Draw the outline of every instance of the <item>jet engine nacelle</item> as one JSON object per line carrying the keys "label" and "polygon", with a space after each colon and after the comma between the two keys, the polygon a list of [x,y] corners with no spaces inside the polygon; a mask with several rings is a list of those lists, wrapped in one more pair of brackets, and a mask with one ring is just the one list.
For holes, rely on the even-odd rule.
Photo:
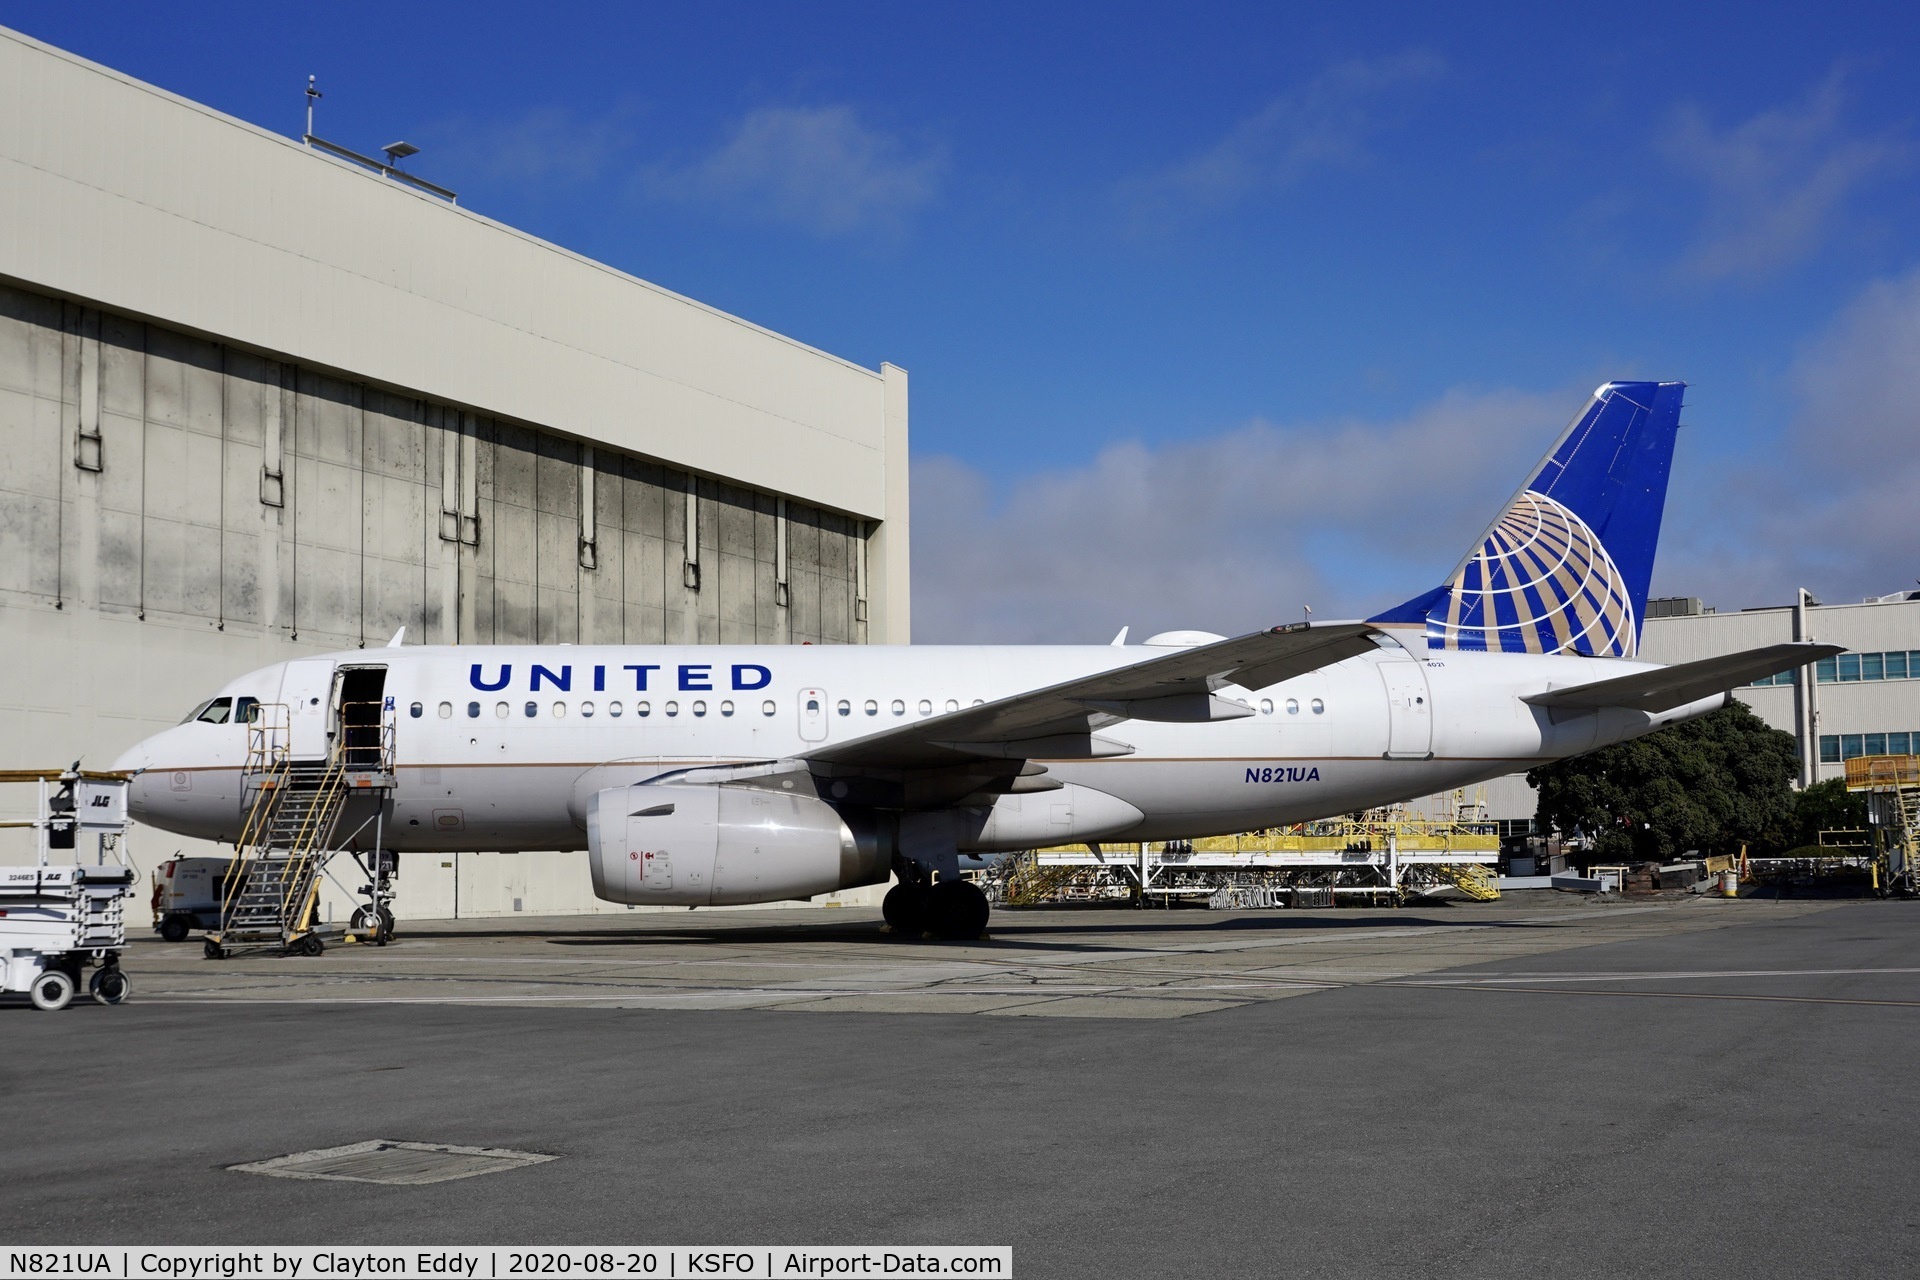
{"label": "jet engine nacelle", "polygon": [[668,784],[609,788],[594,793],[586,808],[592,879],[597,896],[609,901],[649,905],[731,905],[797,899],[886,880],[890,862],[871,840],[859,841],[837,811],[816,797],[745,787]]}

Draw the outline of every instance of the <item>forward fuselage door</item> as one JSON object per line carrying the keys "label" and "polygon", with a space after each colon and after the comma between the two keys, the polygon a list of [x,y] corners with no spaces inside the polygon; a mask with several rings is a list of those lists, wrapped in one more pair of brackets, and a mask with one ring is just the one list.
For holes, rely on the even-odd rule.
{"label": "forward fuselage door", "polygon": [[822,742],[827,734],[827,699],[824,690],[817,688],[805,688],[798,692],[798,720],[800,736],[804,742]]}
{"label": "forward fuselage door", "polygon": [[1432,718],[1428,687],[1423,668],[1417,662],[1389,660],[1378,663],[1378,668],[1385,687],[1389,710],[1389,737],[1386,757],[1425,759],[1432,755]]}
{"label": "forward fuselage door", "polygon": [[294,759],[320,759],[328,755],[328,737],[331,719],[331,700],[335,663],[330,659],[307,659],[288,662],[284,667],[279,699],[287,707],[290,753]]}

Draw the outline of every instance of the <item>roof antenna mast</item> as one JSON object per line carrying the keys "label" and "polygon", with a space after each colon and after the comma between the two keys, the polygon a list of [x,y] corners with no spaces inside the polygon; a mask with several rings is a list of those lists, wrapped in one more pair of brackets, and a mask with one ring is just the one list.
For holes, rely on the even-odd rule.
{"label": "roof antenna mast", "polygon": [[324,95],[316,88],[316,77],[311,74],[305,91],[306,101],[306,126],[302,141],[310,145],[313,135],[315,102]]}

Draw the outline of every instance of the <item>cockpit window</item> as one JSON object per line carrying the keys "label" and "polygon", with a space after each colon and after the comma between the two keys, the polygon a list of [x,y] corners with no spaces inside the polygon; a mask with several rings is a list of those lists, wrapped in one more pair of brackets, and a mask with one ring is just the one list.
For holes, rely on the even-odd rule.
{"label": "cockpit window", "polygon": [[235,723],[255,723],[261,718],[260,699],[247,696],[240,696],[235,700],[234,719]]}
{"label": "cockpit window", "polygon": [[197,705],[187,713],[180,723],[184,724],[196,722],[200,717],[212,704],[213,700],[209,699]]}
{"label": "cockpit window", "polygon": [[218,724],[225,724],[231,716],[233,700],[231,697],[214,698],[204,705],[193,718],[199,722]]}

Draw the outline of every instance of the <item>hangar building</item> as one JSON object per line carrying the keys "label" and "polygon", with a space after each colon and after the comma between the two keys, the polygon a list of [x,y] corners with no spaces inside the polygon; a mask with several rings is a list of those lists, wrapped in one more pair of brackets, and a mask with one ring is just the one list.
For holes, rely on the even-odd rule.
{"label": "hangar building", "polygon": [[[302,654],[383,645],[403,626],[409,643],[905,642],[909,639],[907,373],[863,368],[505,226],[401,177],[248,124],[0,27],[0,644],[0,725],[6,767],[105,762],[239,672]],[[478,853],[403,870],[398,907],[404,917],[593,907],[584,857]],[[189,842],[147,832],[143,865]]]}

